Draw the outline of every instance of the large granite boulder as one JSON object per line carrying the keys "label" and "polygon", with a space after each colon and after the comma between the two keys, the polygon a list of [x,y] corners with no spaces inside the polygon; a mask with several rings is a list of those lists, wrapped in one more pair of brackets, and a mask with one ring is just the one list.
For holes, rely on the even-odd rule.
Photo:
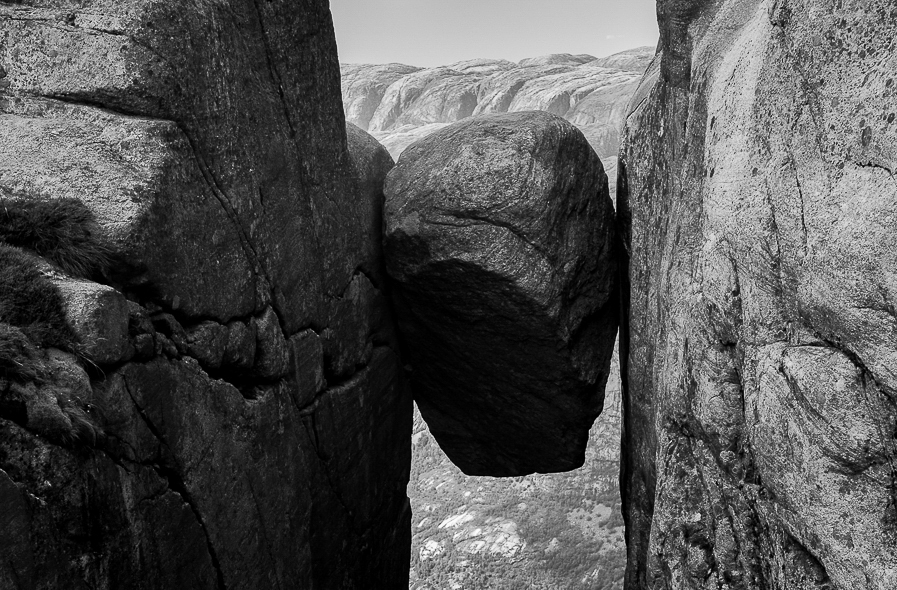
{"label": "large granite boulder", "polygon": [[630,237],[629,306],[621,344],[626,365],[623,488],[629,550],[627,589],[885,590],[897,587],[897,279],[897,181],[897,124],[895,120],[897,11],[890,0],[725,0],[721,2],[659,1],[662,51],[634,99],[620,165],[619,208]]}
{"label": "large granite boulder", "polygon": [[582,464],[589,428],[601,410],[617,325],[614,213],[602,164],[579,130],[559,117],[540,111],[479,117],[447,127],[409,147],[386,179],[385,254],[403,346],[410,364],[414,395],[431,431],[452,461],[468,474],[506,476],[574,469]]}
{"label": "large granite boulder", "polygon": [[[379,223],[383,180],[392,163],[384,148],[364,132],[344,127],[334,32],[326,0],[175,3],[152,0],[64,0],[49,2],[26,1],[0,4],[0,195],[5,213],[32,202],[79,202],[89,214],[72,217],[91,224],[60,238],[58,223],[16,232],[0,276],[9,279],[12,263],[28,265],[27,281],[4,281],[3,302],[14,300],[9,290],[29,288],[43,298],[0,316],[0,486],[0,588],[257,589],[407,587],[411,521],[406,489],[410,469],[411,398],[402,378],[391,321],[384,297]],[[57,246],[107,253],[111,263],[86,274],[59,262],[85,259],[84,251],[59,254]],[[68,337],[49,342],[28,340],[36,319]],[[0,242],[9,241],[9,215],[0,216]],[[20,317],[33,307],[41,317]]]}

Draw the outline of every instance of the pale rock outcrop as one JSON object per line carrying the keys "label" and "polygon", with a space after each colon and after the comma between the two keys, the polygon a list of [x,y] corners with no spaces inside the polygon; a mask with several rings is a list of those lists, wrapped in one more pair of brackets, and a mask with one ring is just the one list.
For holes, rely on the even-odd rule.
{"label": "pale rock outcrop", "polygon": [[[475,85],[476,79],[471,80],[461,72],[445,67],[440,67],[416,71],[404,76],[389,87],[366,129],[373,133],[385,131],[393,126],[409,120],[416,123],[430,123],[438,120],[430,120],[442,116],[455,116],[450,122],[469,115],[475,105],[475,99],[466,115],[460,116],[462,110],[468,110],[464,105],[465,101],[470,102],[469,94]],[[428,100],[417,102],[422,96],[426,96]],[[414,104],[417,108],[410,108]]]}
{"label": "pale rock outcrop", "polygon": [[523,67],[556,65],[575,66],[595,61],[596,57],[585,54],[574,55],[565,53],[553,54],[530,58],[526,58],[517,63]]}
{"label": "pale rock outcrop", "polygon": [[624,362],[624,492],[629,550],[627,589],[886,590],[897,587],[897,345],[895,220],[897,216],[897,126],[895,122],[897,13],[891,1],[729,0],[718,2],[660,1],[661,52],[634,98],[619,168],[619,210],[629,246],[628,313],[621,333]]}
{"label": "pale rock outcrop", "polygon": [[[508,61],[483,59],[465,61],[437,68],[419,69],[393,64],[382,66],[343,64],[343,99],[348,120],[375,135],[390,151],[395,159],[410,144],[443,126],[473,115],[535,110],[543,110],[565,117],[581,128],[601,158],[617,155],[625,107],[653,53],[645,47],[600,59],[585,55],[556,54],[523,60],[517,64]],[[390,83],[372,117],[366,117],[357,105],[369,103],[376,94],[368,89]]]}
{"label": "pale rock outcrop", "polygon": [[407,75],[420,69],[413,66],[392,63],[379,65],[367,64],[341,64],[342,96],[347,98],[344,102],[346,120],[367,130],[373,116],[381,102],[387,89],[396,81]]}
{"label": "pale rock outcrop", "polygon": [[587,63],[590,65],[614,69],[631,71],[640,74],[644,73],[646,66],[653,58],[656,52],[655,47],[642,47],[599,58]]}
{"label": "pale rock outcrop", "polygon": [[457,62],[446,66],[450,69],[464,73],[468,73],[490,75],[499,72],[510,70],[516,68],[517,64],[508,60],[479,58]]}
{"label": "pale rock outcrop", "polygon": [[449,125],[451,123],[432,123],[418,126],[412,125],[404,126],[393,130],[387,134],[383,135],[381,140],[384,147],[397,158],[405,149],[419,140]]}
{"label": "pale rock outcrop", "polygon": [[570,470],[582,465],[590,426],[601,410],[617,326],[616,247],[613,212],[602,164],[577,128],[559,117],[539,111],[477,117],[457,123],[426,137],[407,150],[386,179],[385,253],[394,304],[415,398],[432,433],[451,460],[468,474],[503,476]]}
{"label": "pale rock outcrop", "polygon": [[483,81],[480,85],[477,106],[473,114],[488,114],[508,112],[512,102],[525,85],[544,76],[567,72],[575,66],[565,65],[533,65],[528,67],[519,67],[493,75]]}
{"label": "pale rock outcrop", "polygon": [[[30,279],[64,314],[58,331],[73,355],[28,341],[19,316],[4,309],[0,346],[0,588],[59,588],[208,589],[401,587],[407,585],[410,517],[406,492],[410,460],[411,398],[403,383],[391,320],[383,296],[379,221],[383,178],[393,162],[371,136],[344,126],[335,40],[326,0],[182,4],[147,0],[6,3],[0,6],[0,191],[6,208],[24,201],[71,199],[86,204],[113,259],[103,284],[67,275],[47,262],[35,267],[56,283]],[[4,245],[7,259],[26,266],[31,259]]]}

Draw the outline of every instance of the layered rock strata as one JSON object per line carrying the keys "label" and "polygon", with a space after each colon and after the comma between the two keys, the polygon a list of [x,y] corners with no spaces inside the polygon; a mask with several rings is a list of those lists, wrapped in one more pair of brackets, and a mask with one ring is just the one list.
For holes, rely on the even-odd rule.
{"label": "layered rock strata", "polygon": [[623,326],[624,406],[623,488],[629,550],[627,589],[888,589],[897,587],[897,354],[895,217],[897,212],[895,95],[897,19],[893,3],[879,0],[728,0],[721,2],[665,0],[658,4],[663,48],[632,103],[620,165],[618,202],[629,248],[628,314]]}
{"label": "layered rock strata", "polygon": [[15,244],[25,254],[12,256],[45,278],[39,289],[64,313],[45,316],[70,338],[43,344],[27,337],[24,321],[0,308],[0,348],[14,364],[0,363],[0,588],[317,588],[398,587],[407,584],[410,516],[405,488],[408,478],[412,405],[402,381],[382,281],[379,229],[381,185],[392,160],[371,137],[344,127],[334,35],[326,1],[181,4],[144,0],[82,2],[21,2],[0,4],[0,192],[8,204],[66,199],[86,205],[112,263],[102,273],[75,275],[32,243]]}
{"label": "layered rock strata", "polygon": [[602,164],[580,131],[560,117],[542,111],[475,117],[448,127],[412,145],[388,175],[385,190],[385,256],[404,350],[410,366],[414,396],[432,433],[451,460],[468,474],[502,476],[569,470],[582,466],[589,428],[601,410],[617,325],[615,240],[613,209]]}
{"label": "layered rock strata", "polygon": [[409,145],[436,130],[472,115],[539,110],[543,110],[565,117],[581,129],[605,164],[615,160],[627,103],[654,52],[654,48],[638,48],[600,59],[585,55],[558,54],[526,59],[516,63],[505,60],[485,59],[470,60],[433,68],[420,68],[399,64],[341,64],[343,97],[347,120],[370,132],[385,144],[395,158]]}

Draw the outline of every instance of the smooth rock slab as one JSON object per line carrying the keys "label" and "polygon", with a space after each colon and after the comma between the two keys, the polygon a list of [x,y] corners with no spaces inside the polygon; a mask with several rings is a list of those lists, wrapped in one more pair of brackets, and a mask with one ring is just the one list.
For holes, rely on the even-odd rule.
{"label": "smooth rock slab", "polygon": [[387,178],[385,190],[385,253],[404,352],[411,365],[412,388],[422,413],[436,439],[453,462],[468,474],[502,476],[570,470],[582,466],[589,427],[601,410],[617,325],[613,211],[602,164],[579,130],[559,117],[537,111],[474,118],[445,128],[408,148]]}

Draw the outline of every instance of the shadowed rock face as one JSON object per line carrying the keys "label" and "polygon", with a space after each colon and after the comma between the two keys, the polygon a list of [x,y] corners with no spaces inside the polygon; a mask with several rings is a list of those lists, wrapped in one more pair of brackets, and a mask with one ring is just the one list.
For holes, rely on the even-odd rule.
{"label": "shadowed rock face", "polygon": [[801,0],[774,2],[727,0],[719,3],[660,1],[662,50],[635,98],[621,155],[618,203],[630,246],[628,300],[621,342],[624,365],[624,493],[629,551],[628,589],[888,589],[897,587],[897,350],[895,219],[897,215],[897,123],[894,118],[897,20],[893,2]]}
{"label": "shadowed rock face", "polygon": [[414,395],[433,434],[452,461],[468,474],[506,476],[574,469],[582,464],[589,428],[601,409],[617,324],[613,213],[602,164],[579,131],[558,116],[537,112],[475,117],[437,132],[409,148],[386,179],[385,254],[405,353],[410,363]]}
{"label": "shadowed rock face", "polygon": [[[400,587],[407,584],[410,531],[407,496],[412,404],[401,377],[385,298],[380,240],[381,185],[393,161],[371,136],[344,126],[335,42],[326,0],[177,3],[143,0],[3,3],[0,7],[0,194],[7,208],[21,201],[68,198],[86,205],[115,264],[102,284],[71,275],[30,253],[23,260],[47,277],[79,342],[71,347],[93,362],[27,342],[19,326],[0,325],[0,352],[28,362],[22,370],[0,358],[0,583],[3,589],[60,588],[209,589]],[[2,321],[20,321],[4,309]]]}

